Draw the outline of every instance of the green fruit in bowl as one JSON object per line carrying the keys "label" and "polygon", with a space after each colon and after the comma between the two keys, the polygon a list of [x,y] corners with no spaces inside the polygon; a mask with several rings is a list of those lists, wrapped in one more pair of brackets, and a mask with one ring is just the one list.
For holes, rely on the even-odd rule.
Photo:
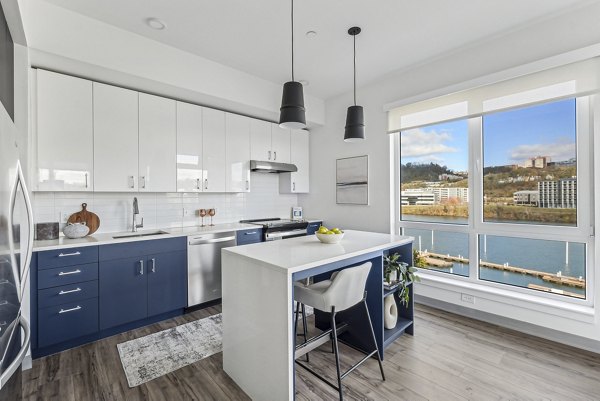
{"label": "green fruit in bowl", "polygon": [[331,230],[334,234],[341,234],[343,233],[339,228],[335,228]]}
{"label": "green fruit in bowl", "polygon": [[331,230],[329,230],[324,234],[331,235],[336,234]]}
{"label": "green fruit in bowl", "polygon": [[326,234],[329,230],[325,227],[324,226],[320,226],[318,230],[318,232],[322,234]]}

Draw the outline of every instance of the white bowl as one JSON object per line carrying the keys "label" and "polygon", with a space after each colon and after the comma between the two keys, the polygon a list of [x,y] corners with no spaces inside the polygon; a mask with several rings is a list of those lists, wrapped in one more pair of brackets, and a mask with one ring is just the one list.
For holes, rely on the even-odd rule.
{"label": "white bowl", "polygon": [[323,234],[316,232],[318,233],[315,233],[320,242],[327,244],[335,244],[340,242],[344,236],[344,233],[338,234]]}
{"label": "white bowl", "polygon": [[83,223],[68,223],[63,230],[64,235],[69,238],[74,239],[85,237],[89,232],[89,227]]}

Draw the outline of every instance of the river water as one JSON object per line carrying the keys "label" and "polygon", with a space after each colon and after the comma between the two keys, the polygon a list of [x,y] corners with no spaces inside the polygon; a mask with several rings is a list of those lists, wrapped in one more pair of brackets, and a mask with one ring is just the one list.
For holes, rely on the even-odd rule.
{"label": "river water", "polygon": [[[585,278],[586,244],[570,242],[567,247],[565,242],[495,236],[488,235],[479,237],[479,246],[480,258],[485,261],[530,269],[556,274],[560,271],[564,276],[581,277]],[[405,234],[415,237],[414,248],[442,254],[457,256],[469,257],[469,243],[467,234],[438,231],[433,232],[433,237],[431,230],[417,229],[405,229]],[[523,287],[533,284],[585,295],[585,290],[568,286],[557,285],[532,276],[483,267],[479,271],[480,279],[503,283],[516,286]],[[433,216],[405,216],[405,220],[430,221],[458,224],[466,224],[466,218],[452,218]],[[454,263],[451,268],[434,268],[437,270],[465,276],[469,275],[469,264]]]}

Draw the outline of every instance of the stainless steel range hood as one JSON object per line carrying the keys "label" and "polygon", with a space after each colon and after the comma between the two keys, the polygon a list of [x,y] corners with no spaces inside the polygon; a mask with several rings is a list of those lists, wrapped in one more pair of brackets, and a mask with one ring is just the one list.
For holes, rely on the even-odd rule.
{"label": "stainless steel range hood", "polygon": [[293,164],[273,162],[252,160],[250,162],[250,170],[255,172],[274,173],[298,172],[297,166]]}

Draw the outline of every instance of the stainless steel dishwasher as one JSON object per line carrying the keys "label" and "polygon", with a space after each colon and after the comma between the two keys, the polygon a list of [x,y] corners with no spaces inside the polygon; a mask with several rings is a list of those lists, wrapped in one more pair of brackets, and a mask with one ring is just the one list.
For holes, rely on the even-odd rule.
{"label": "stainless steel dishwasher", "polygon": [[192,236],[188,236],[188,307],[221,298],[222,291],[221,282],[221,249],[227,247],[236,246],[236,232],[222,232],[220,233],[208,234]]}

